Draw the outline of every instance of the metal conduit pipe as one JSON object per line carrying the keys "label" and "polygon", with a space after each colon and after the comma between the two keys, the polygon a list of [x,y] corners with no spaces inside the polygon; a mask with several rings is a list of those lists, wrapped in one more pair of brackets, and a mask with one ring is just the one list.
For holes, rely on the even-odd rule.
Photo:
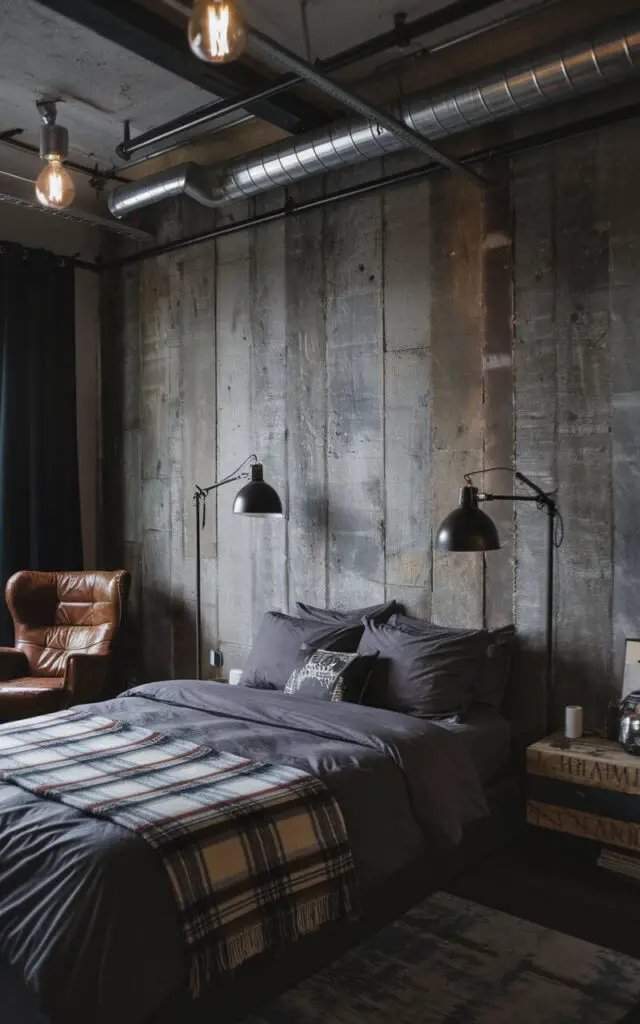
{"label": "metal conduit pipe", "polygon": [[[122,143],[116,147],[116,155],[127,160],[131,154],[171,138],[183,132],[204,126],[228,114],[239,110],[243,112],[238,119],[238,123],[253,117],[243,109],[253,100],[269,98],[290,88],[291,80],[295,81],[294,76],[287,76],[286,82],[280,81],[267,88],[245,92],[232,99],[220,100],[204,106],[172,120],[160,127],[140,134],[130,141]],[[235,126],[236,120],[232,125],[226,123],[220,126],[224,128]]]}
{"label": "metal conduit pipe", "polygon": [[[404,99],[392,108],[392,116],[426,139],[440,139],[499,120],[593,92],[638,76],[640,69],[640,14],[634,13],[592,32],[593,37],[538,51],[506,66],[486,72],[476,78],[430,93],[419,93]],[[374,120],[360,118],[341,121],[308,134],[288,139],[224,164],[206,168],[187,163],[131,185],[116,188],[107,198],[112,215],[119,218],[170,196],[186,194],[196,198],[203,193],[209,206],[221,206],[322,174],[403,150],[408,143]]]}
{"label": "metal conduit pipe", "polygon": [[[337,53],[331,57],[315,61],[314,68],[324,73],[329,73],[396,46],[406,46],[417,37],[453,24],[462,19],[499,5],[502,0],[457,0],[451,5],[411,21],[399,19],[394,29],[374,37],[356,46]],[[116,153],[120,158],[128,160],[130,156],[141,149],[148,148],[175,136],[182,132],[207,125],[236,110],[250,106],[252,101],[269,98],[287,90],[303,80],[298,74],[287,74],[270,85],[204,106],[140,134],[116,147]],[[504,20],[508,21],[515,17],[519,18],[529,12],[525,9]],[[188,6],[177,3],[176,7],[188,15]],[[487,25],[475,31],[483,32],[495,26]],[[242,120],[253,118],[252,114],[246,113]],[[557,0],[542,0],[542,6]]]}
{"label": "metal conduit pipe", "polygon": [[[145,164],[169,153],[195,145],[220,133],[254,120],[254,115],[245,110],[228,120],[221,119],[243,105],[236,99],[224,100],[198,108],[180,117],[136,136],[128,142],[124,142],[116,147],[116,155],[127,161],[126,170]],[[428,47],[425,53],[434,54],[518,20],[530,12],[530,8],[525,8]],[[265,98],[285,91],[301,81],[300,77],[289,74],[277,80],[269,87],[256,90],[245,95],[254,100]],[[347,50],[327,59],[314,61],[314,66],[325,73],[348,65],[352,61],[345,58],[354,51]],[[452,12],[446,25],[464,16],[463,7],[468,15],[467,0],[445,9]],[[418,19],[414,22],[403,23],[401,31],[413,39],[414,27],[426,19]],[[432,19],[437,28],[442,21],[442,11],[437,11],[426,17]],[[108,172],[103,172],[104,180],[115,177],[118,167],[114,167]],[[151,151],[131,161],[131,155],[143,149]],[[196,128],[202,129],[186,138],[181,138],[181,134]],[[158,149],[156,143],[172,138],[176,140]],[[558,0],[539,0],[540,7],[558,2]],[[384,39],[387,35],[376,37],[368,42],[378,45],[378,41]],[[490,7],[503,1],[494,0]]]}
{"label": "metal conduit pipe", "polygon": [[[200,144],[204,141],[212,138],[220,133],[239,126],[255,119],[252,115],[245,112],[238,115],[230,121],[214,124],[196,135],[174,142],[141,156],[127,162],[125,169],[129,170],[148,163],[179,149],[183,150]],[[119,167],[115,167],[105,174],[107,178],[117,171]]]}
{"label": "metal conduit pipe", "polygon": [[[394,173],[297,203],[290,203],[266,213],[254,214],[246,218],[227,221],[210,230],[176,239],[100,265],[102,271],[108,271],[176,252],[220,238],[250,230],[288,218],[301,216],[318,209],[423,180],[442,170],[440,165],[432,163],[426,165]],[[487,161],[509,159],[519,154],[526,153],[631,121],[640,119],[640,104],[636,103],[581,120],[469,153],[461,159],[464,163],[481,164]]]}
{"label": "metal conduit pipe", "polygon": [[248,28],[247,33],[248,48],[253,55],[266,61],[274,63],[297,74],[307,82],[315,86],[322,92],[368,120],[371,127],[379,131],[385,131],[394,137],[400,148],[411,148],[423,153],[444,167],[461,174],[478,186],[486,184],[481,177],[441,151],[429,141],[429,137],[419,132],[394,109],[389,113],[378,108],[333,81],[309,63],[275,42],[256,29]]}

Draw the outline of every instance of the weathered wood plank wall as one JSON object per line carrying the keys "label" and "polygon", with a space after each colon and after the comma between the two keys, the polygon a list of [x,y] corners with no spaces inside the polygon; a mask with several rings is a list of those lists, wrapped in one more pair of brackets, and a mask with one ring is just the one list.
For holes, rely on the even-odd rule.
{"label": "weathered wood plank wall", "polygon": [[[233,485],[210,497],[203,539],[204,671],[210,646],[222,647],[227,667],[242,664],[261,615],[269,606],[292,610],[297,599],[352,607],[398,596],[415,612],[449,624],[517,623],[524,649],[518,671],[518,700],[532,729],[540,719],[539,686],[543,661],[546,517],[531,505],[493,504],[505,547],[482,560],[470,555],[447,556],[432,552],[433,530],[455,501],[464,471],[514,465],[556,491],[565,519],[565,541],[557,556],[556,660],[558,704],[578,699],[597,723],[616,679],[625,635],[640,633],[639,472],[640,221],[635,213],[635,181],[640,150],[631,124],[488,168],[497,185],[485,195],[450,175],[287,220],[110,276],[105,284],[104,379],[105,558],[131,566],[136,575],[134,618],[140,678],[192,674],[193,668],[194,484],[208,485],[256,450],[289,509],[287,522],[254,523],[232,517]],[[173,204],[164,211],[161,233],[176,235],[196,228],[194,206]],[[298,187],[293,199],[346,185],[362,171]],[[283,201],[274,194],[218,215],[235,218]],[[513,487],[509,473],[486,477],[486,489],[504,493]],[[410,163],[407,157],[387,161],[387,170]]]}
{"label": "weathered wood plank wall", "polygon": [[[431,611],[432,565],[431,493],[432,487],[431,449],[428,440],[431,436],[431,284],[430,205],[427,192],[401,189],[385,193],[383,210],[384,226],[383,245],[384,267],[384,362],[385,578],[387,589],[419,615],[429,617]],[[408,168],[416,163],[414,158],[404,157],[402,165]],[[411,232],[406,231],[408,222],[413,226]]]}

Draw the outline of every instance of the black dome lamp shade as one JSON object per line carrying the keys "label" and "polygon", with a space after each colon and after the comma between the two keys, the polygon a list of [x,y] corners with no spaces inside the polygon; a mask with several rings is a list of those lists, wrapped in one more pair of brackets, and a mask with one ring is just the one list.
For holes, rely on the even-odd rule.
{"label": "black dome lamp shade", "polygon": [[492,519],[478,507],[478,488],[471,486],[463,486],[460,490],[459,506],[449,513],[440,525],[436,537],[436,548],[441,551],[458,552],[479,552],[500,549],[500,543],[497,529]]}
{"label": "black dome lamp shade", "polygon": [[283,518],[283,512],[281,500],[275,489],[264,481],[262,463],[254,463],[251,467],[251,480],[241,488],[234,501],[233,510],[234,514],[256,517],[269,518]]}

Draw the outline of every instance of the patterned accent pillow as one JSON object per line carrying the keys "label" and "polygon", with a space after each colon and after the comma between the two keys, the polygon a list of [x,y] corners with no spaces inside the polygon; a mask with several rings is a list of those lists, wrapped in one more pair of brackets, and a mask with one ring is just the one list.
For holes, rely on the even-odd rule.
{"label": "patterned accent pillow", "polygon": [[301,645],[297,665],[286,684],[284,692],[289,695],[298,695],[314,699],[326,701],[360,703],[369,680],[377,654],[363,656],[352,653],[312,649],[306,645]]}

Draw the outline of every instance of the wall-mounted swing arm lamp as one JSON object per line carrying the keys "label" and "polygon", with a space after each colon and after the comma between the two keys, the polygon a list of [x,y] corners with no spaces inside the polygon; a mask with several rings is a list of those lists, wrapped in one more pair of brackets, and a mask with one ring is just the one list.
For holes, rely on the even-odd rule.
{"label": "wall-mounted swing arm lamp", "polygon": [[[240,489],[235,498],[233,506],[234,514],[260,518],[283,518],[283,509],[281,500],[276,491],[264,481],[263,468],[256,455],[252,454],[227,476],[205,488],[196,485],[194,500],[196,511],[196,678],[201,679],[201,532],[204,527],[206,518],[206,499],[211,492],[221,487],[236,481],[249,478],[249,482]],[[250,467],[250,471],[244,467]]]}
{"label": "wall-mounted swing arm lamp", "polygon": [[500,549],[500,542],[498,532],[494,522],[479,506],[479,502],[502,500],[534,502],[538,508],[545,511],[548,517],[547,552],[546,607],[545,701],[545,715],[548,732],[553,730],[552,700],[553,680],[553,624],[554,602],[554,550],[561,545],[563,538],[563,520],[554,497],[546,492],[522,473],[509,469],[516,479],[530,489],[530,494],[519,493],[506,495],[480,492],[472,483],[471,477],[498,470],[504,467],[493,467],[464,475],[465,485],[461,488],[459,504],[442,522],[437,532],[435,545],[438,550],[452,552],[482,552]]}

